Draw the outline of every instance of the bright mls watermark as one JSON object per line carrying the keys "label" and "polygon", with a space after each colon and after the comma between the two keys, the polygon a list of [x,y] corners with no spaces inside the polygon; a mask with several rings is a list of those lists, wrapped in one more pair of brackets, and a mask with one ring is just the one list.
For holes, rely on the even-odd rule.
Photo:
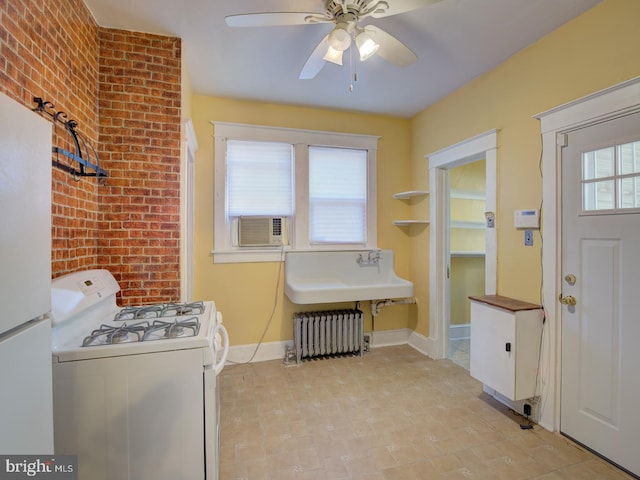
{"label": "bright mls watermark", "polygon": [[0,480],[38,479],[55,480],[78,480],[78,464],[77,455],[0,455]]}

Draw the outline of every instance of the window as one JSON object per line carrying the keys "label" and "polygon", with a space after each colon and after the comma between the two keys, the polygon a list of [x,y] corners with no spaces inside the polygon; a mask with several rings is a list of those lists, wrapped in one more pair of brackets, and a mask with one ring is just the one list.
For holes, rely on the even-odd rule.
{"label": "window", "polygon": [[640,141],[611,146],[604,148],[582,153],[582,207],[583,213],[631,213],[631,211],[640,211]]}
{"label": "window", "polygon": [[282,258],[281,247],[240,247],[238,240],[238,218],[242,216],[260,216],[285,217],[286,249],[301,250],[372,248],[377,247],[375,185],[377,138],[373,136],[221,123],[215,122],[215,205],[214,262],[276,261]]}
{"label": "window", "polygon": [[227,188],[227,216],[231,218],[252,215],[285,216],[293,216],[293,149],[290,144],[269,142],[235,141],[230,139],[227,143],[226,162]]}
{"label": "window", "polygon": [[367,151],[361,150],[327,147],[309,147],[309,239],[312,244],[343,243],[366,244],[367,172]]}

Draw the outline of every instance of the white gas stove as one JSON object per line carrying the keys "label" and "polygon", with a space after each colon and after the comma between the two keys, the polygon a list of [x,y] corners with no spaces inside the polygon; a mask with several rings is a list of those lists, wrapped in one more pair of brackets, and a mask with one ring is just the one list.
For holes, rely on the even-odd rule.
{"label": "white gas stove", "polygon": [[[228,336],[214,302],[170,303],[121,308],[115,302],[120,286],[108,270],[86,270],[52,280],[52,339],[54,394],[54,428],[56,454],[79,454],[79,478],[173,479],[178,478],[216,479],[218,471],[218,420],[219,410],[216,377],[224,366],[228,349]],[[161,461],[147,456],[147,451],[162,452]]]}

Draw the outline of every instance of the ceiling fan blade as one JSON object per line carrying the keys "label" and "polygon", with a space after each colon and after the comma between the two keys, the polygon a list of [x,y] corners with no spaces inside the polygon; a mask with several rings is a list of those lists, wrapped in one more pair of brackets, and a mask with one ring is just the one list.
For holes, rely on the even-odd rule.
{"label": "ceiling fan blade", "polygon": [[317,23],[321,21],[325,18],[320,14],[312,12],[265,12],[263,13],[255,13],[231,15],[225,17],[225,21],[229,27],[252,27],[275,26],[304,25],[310,22]]}
{"label": "ceiling fan blade", "polygon": [[328,38],[327,34],[316,47],[307,60],[300,73],[299,79],[311,79],[315,77],[325,65],[324,57],[329,47]]}
{"label": "ceiling fan blade", "polygon": [[376,26],[372,25],[366,25],[365,30],[373,35],[373,38],[380,46],[376,54],[392,64],[402,67],[409,66],[418,60],[416,54],[400,41],[388,33]]}
{"label": "ceiling fan blade", "polygon": [[[421,8],[440,2],[441,0],[394,0],[388,2],[388,8],[383,12],[373,12],[369,15],[374,18],[380,18],[404,13]],[[370,4],[375,4],[377,0],[373,0]]]}

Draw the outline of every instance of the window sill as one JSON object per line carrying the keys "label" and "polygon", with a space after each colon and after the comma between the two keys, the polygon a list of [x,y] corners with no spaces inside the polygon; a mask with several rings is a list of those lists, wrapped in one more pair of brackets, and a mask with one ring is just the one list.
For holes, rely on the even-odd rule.
{"label": "window sill", "polygon": [[284,260],[286,250],[287,252],[291,248],[287,246],[285,247],[259,249],[225,250],[215,250],[211,252],[213,258],[213,262],[217,264],[230,263],[246,263],[269,262],[279,262]]}
{"label": "window sill", "polygon": [[290,251],[352,251],[359,252],[363,251],[376,250],[377,247],[362,245],[351,245],[347,246],[341,245],[335,245],[331,246],[326,246],[321,248],[295,249],[290,246],[265,248],[247,248],[228,250],[212,250],[213,264],[240,263],[279,262],[284,261],[286,253]]}

